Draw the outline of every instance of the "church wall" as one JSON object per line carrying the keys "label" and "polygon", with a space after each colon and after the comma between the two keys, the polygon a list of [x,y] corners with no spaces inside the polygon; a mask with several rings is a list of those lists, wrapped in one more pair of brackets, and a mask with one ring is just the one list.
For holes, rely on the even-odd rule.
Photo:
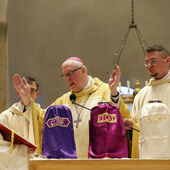
{"label": "church wall", "polygon": [[[109,77],[107,72],[111,72],[114,67],[115,59],[114,54],[119,47],[122,39],[125,35],[131,22],[131,0],[28,0],[13,0],[8,2],[8,76],[9,92],[8,101],[10,105],[18,100],[16,93],[12,85],[12,78],[13,74],[18,73],[22,75],[29,75],[37,79],[40,84],[40,96],[37,101],[44,107],[48,106],[51,103],[58,97],[68,90],[63,79],[60,77],[61,73],[61,63],[67,58],[73,56],[80,56],[84,61],[88,67],[88,71],[92,76],[101,78],[106,83]],[[134,4],[135,19],[135,23],[149,45],[160,43],[170,48],[170,19],[169,21],[170,12],[169,8],[170,4],[170,0],[136,0]],[[144,67],[144,55],[136,34],[134,27],[130,32],[128,39],[121,57],[119,63],[121,70],[121,79],[122,85],[126,85],[128,79],[133,87],[136,80],[140,81],[142,86],[144,86],[144,82],[149,79]]]}
{"label": "church wall", "polygon": [[6,17],[7,9],[7,5],[8,1],[6,0],[0,0],[0,112],[6,109],[7,105],[7,33],[6,35],[7,29],[7,21]]}

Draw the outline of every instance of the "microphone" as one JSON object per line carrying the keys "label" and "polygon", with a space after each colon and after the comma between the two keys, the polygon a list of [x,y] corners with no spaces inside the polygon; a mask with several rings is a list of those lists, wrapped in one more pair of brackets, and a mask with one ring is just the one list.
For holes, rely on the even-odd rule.
{"label": "microphone", "polygon": [[72,93],[70,96],[70,99],[72,103],[73,105],[76,99],[76,95]]}
{"label": "microphone", "polygon": [[73,92],[70,96],[70,101],[71,99],[72,104],[74,104],[84,108],[90,111],[92,110],[88,108],[75,102],[76,98],[76,96]]}

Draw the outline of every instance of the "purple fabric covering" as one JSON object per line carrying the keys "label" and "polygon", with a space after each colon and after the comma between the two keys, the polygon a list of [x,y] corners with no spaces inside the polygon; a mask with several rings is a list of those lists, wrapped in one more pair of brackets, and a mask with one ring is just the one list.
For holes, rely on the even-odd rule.
{"label": "purple fabric covering", "polygon": [[77,158],[76,154],[76,150],[74,138],[74,132],[72,119],[72,115],[70,110],[68,107],[61,105],[53,105],[48,108],[45,115],[45,119],[43,132],[42,145],[42,155],[46,156],[48,158]]}
{"label": "purple fabric covering", "polygon": [[126,133],[122,119],[121,114],[118,108],[110,104],[102,104],[92,108],[91,115],[91,119],[89,123],[90,129],[89,153],[88,154],[90,159],[93,158],[102,158],[106,157],[113,158],[124,158],[128,157],[128,151],[127,144]]}

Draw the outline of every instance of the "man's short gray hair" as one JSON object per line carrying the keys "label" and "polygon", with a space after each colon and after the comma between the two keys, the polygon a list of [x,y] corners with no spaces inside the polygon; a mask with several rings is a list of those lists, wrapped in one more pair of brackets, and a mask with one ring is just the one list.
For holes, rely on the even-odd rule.
{"label": "man's short gray hair", "polygon": [[170,56],[170,54],[167,48],[166,48],[161,45],[155,45],[153,46],[147,47],[146,50],[147,53],[153,52],[157,51],[162,53],[162,57],[165,58],[169,56]]}

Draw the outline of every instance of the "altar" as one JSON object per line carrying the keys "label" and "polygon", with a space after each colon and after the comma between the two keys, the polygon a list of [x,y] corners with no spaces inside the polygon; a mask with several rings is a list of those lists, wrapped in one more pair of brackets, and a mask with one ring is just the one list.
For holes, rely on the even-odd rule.
{"label": "altar", "polygon": [[77,159],[73,160],[63,159],[48,159],[40,160],[36,159],[38,160],[30,160],[29,163],[29,170],[170,170],[170,159],[163,160],[159,159],[149,160],[129,159],[98,159],[94,160],[84,159]]}

